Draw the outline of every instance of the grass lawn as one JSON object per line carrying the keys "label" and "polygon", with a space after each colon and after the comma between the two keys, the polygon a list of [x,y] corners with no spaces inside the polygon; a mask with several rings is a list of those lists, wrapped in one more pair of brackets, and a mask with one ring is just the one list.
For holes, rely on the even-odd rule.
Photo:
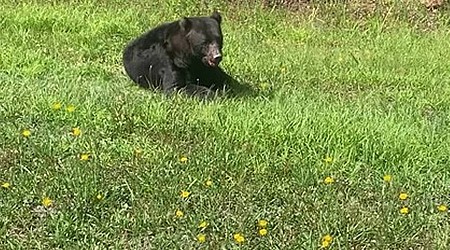
{"label": "grass lawn", "polygon": [[[436,27],[427,30],[398,18],[382,18],[378,15],[365,19],[356,19],[349,15],[319,17],[248,6],[230,7],[219,3],[201,4],[194,0],[152,1],[136,0],[10,1],[0,0],[0,186],[0,249],[47,249],[51,248],[124,249],[369,249],[447,249],[450,245],[450,223],[447,208],[450,201],[450,16],[435,14]],[[214,8],[221,8],[225,41],[223,68],[241,82],[251,86],[255,91],[235,97],[221,97],[209,102],[178,96],[171,98],[137,87],[125,76],[121,62],[122,50],[128,41],[159,23],[193,15],[209,15]]]}

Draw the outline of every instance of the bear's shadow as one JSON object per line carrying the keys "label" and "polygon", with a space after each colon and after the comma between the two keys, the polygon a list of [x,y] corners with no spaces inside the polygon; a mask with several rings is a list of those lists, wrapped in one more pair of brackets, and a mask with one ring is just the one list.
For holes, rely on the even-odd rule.
{"label": "bear's shadow", "polygon": [[240,81],[233,77],[229,74],[225,72],[224,73],[228,79],[226,86],[226,87],[223,92],[225,98],[229,97],[230,98],[238,98],[255,97],[259,95],[259,91],[253,87],[250,83],[244,81]]}
{"label": "bear's shadow", "polygon": [[[195,98],[207,100],[213,100],[218,97],[228,99],[228,98],[232,99],[239,98],[250,98],[259,96],[262,94],[259,89],[254,88],[251,83],[244,81],[240,81],[233,77],[229,74],[225,72],[222,73],[226,76],[228,80],[223,89],[217,89],[212,91],[216,93],[208,96],[198,96],[186,95],[181,89],[178,93],[186,96],[186,98]],[[160,90],[160,88],[149,85],[142,85],[130,84],[129,87],[133,88],[137,88],[145,90]],[[162,95],[171,96],[171,94],[166,93],[162,92],[158,92]],[[123,76],[127,77],[125,72]],[[148,92],[151,93],[156,93],[154,92]]]}

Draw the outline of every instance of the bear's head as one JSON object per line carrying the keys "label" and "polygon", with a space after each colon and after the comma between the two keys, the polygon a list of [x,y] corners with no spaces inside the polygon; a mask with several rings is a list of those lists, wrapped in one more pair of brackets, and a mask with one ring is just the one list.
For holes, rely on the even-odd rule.
{"label": "bear's head", "polygon": [[187,66],[192,63],[200,62],[209,67],[218,67],[222,59],[222,55],[223,37],[220,24],[221,24],[221,16],[216,10],[210,17],[186,17],[179,20],[176,28],[169,32],[169,36],[167,41],[169,53],[173,54],[175,64],[182,66],[183,65]]}

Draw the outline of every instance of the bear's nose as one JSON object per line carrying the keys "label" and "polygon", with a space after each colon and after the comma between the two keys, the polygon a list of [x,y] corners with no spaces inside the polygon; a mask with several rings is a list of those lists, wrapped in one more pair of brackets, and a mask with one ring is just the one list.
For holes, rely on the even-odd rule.
{"label": "bear's nose", "polygon": [[222,59],[222,55],[220,54],[216,54],[218,55],[214,55],[213,58],[214,61],[217,66],[221,61]]}

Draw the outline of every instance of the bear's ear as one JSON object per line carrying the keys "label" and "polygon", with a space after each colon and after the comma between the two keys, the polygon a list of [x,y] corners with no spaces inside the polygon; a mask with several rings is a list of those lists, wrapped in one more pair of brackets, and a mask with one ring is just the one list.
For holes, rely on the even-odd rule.
{"label": "bear's ear", "polygon": [[215,19],[220,25],[222,19],[221,14],[216,10],[212,13],[211,18]]}
{"label": "bear's ear", "polygon": [[180,28],[184,31],[187,32],[191,29],[192,25],[192,21],[188,18],[185,17],[183,18],[179,21]]}

